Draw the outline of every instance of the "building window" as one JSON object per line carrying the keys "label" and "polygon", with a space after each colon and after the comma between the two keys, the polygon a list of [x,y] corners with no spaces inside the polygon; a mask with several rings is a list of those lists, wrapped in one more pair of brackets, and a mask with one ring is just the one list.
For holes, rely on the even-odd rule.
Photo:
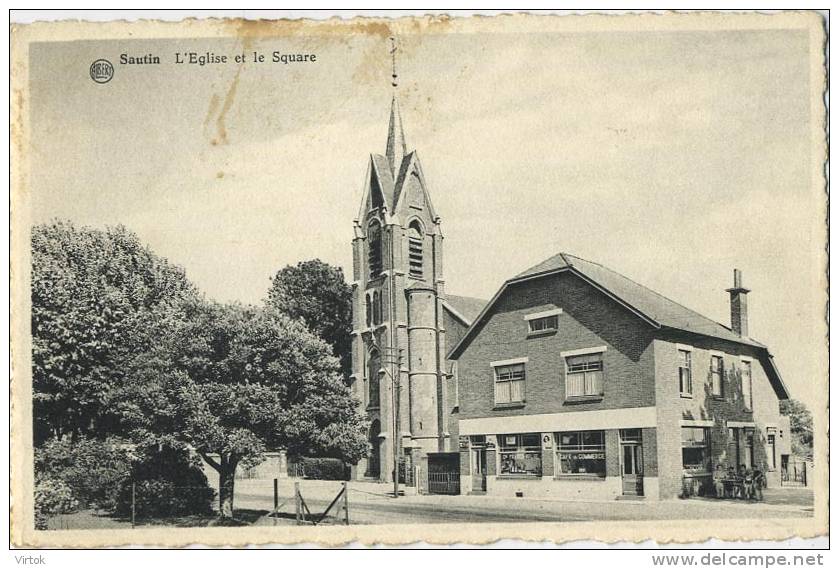
{"label": "building window", "polygon": [[368,226],[368,262],[370,278],[374,278],[380,275],[382,271],[382,249],[381,226],[376,220]]}
{"label": "building window", "polygon": [[767,428],[767,433],[768,463],[768,469],[773,471],[776,470],[777,465],[776,452],[776,439],[775,430],[771,428]]}
{"label": "building window", "polygon": [[377,350],[372,350],[368,362],[368,407],[377,408],[380,406],[380,385],[381,359]]}
{"label": "building window", "polygon": [[594,353],[583,355],[566,357],[566,397],[603,396],[603,353]]}
{"label": "building window", "polygon": [[679,370],[678,368],[680,394],[688,396],[692,395],[691,355],[690,350],[679,350]]}
{"label": "building window", "polygon": [[366,324],[368,328],[371,326],[372,320],[372,307],[371,298],[369,294],[365,295],[366,303],[365,301],[366,315]]}
{"label": "building window", "polygon": [[745,440],[743,462],[749,469],[753,467],[755,463],[754,458],[754,435],[755,431],[754,428],[744,428],[744,438]]}
{"label": "building window", "polygon": [[682,427],[682,448],[683,468],[685,471],[706,473],[711,472],[710,459],[711,461],[710,436],[710,429],[706,427]]}
{"label": "building window", "polygon": [[413,221],[409,227],[409,236],[408,240],[409,250],[409,276],[414,278],[423,279],[423,233],[418,221]]}
{"label": "building window", "polygon": [[517,475],[542,476],[542,453],[539,433],[499,435],[500,447],[500,475]]}
{"label": "building window", "polygon": [[727,429],[728,435],[727,445],[728,449],[727,455],[728,461],[728,466],[734,468],[735,470],[739,468],[740,464],[740,450],[739,429],[730,427]]}
{"label": "building window", "polygon": [[457,361],[453,361],[451,364],[450,373],[451,380],[453,384],[453,407],[459,407],[459,385],[458,368]]}
{"label": "building window", "polygon": [[372,306],[373,314],[372,319],[373,325],[379,325],[381,317],[380,310],[380,297],[378,291],[374,291],[372,299]]}
{"label": "building window", "polygon": [[742,360],[741,363],[741,389],[743,398],[744,408],[748,410],[752,410],[752,374],[751,361]]}
{"label": "building window", "polygon": [[722,356],[711,356],[710,364],[711,388],[712,395],[716,397],[723,397],[723,391],[724,363]]}
{"label": "building window", "polygon": [[495,367],[495,404],[517,403],[524,401],[525,387],[525,363],[517,363],[509,365],[500,365]]}
{"label": "building window", "polygon": [[563,475],[582,475],[606,477],[605,431],[580,431],[555,433],[558,441],[557,450],[557,462],[559,466],[559,472]]}
{"label": "building window", "polygon": [[547,317],[534,318],[529,320],[529,333],[536,333],[552,331],[556,331],[558,328],[558,315],[545,316]]}

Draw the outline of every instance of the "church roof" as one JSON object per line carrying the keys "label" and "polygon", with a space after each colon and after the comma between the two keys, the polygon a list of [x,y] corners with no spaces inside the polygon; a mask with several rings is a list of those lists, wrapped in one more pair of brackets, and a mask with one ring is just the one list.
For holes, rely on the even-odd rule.
{"label": "church roof", "polygon": [[471,297],[446,294],[443,300],[445,307],[467,325],[471,325],[481,312],[488,302],[486,299]]}
{"label": "church roof", "polygon": [[720,339],[753,347],[764,353],[768,365],[767,374],[779,397],[788,398],[788,392],[766,346],[751,338],[739,336],[728,327],[712,320],[600,264],[565,253],[559,253],[531,267],[508,280],[475,318],[463,338],[451,351],[449,357],[455,357],[467,343],[491,308],[510,285],[527,280],[564,272],[575,274],[656,328],[668,328]]}

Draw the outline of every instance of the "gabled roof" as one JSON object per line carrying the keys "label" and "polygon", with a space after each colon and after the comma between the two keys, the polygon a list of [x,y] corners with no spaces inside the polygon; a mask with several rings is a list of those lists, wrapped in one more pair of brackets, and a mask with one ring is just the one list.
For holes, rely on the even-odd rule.
{"label": "gabled roof", "polygon": [[467,326],[472,324],[487,303],[487,300],[473,297],[459,296],[446,294],[443,300],[443,305],[446,309]]}
{"label": "gabled roof", "polygon": [[377,154],[371,154],[372,175],[371,180],[371,191],[374,182],[378,184],[382,194],[384,204],[389,211],[393,211],[394,205],[394,182],[387,157]]}
{"label": "gabled roof", "polygon": [[628,305],[659,327],[666,327],[722,339],[755,347],[765,347],[762,343],[747,337],[741,337],[729,328],[698,313],[600,264],[565,253],[560,253],[521,273],[507,282],[513,282],[564,269],[573,269],[624,303]]}
{"label": "gabled roof", "polygon": [[448,357],[456,357],[474,334],[477,328],[506,289],[511,285],[531,279],[566,272],[574,274],[602,292],[657,329],[667,328],[720,339],[749,346],[764,352],[767,360],[767,372],[776,391],[782,399],[788,397],[788,392],[765,345],[751,338],[739,336],[729,328],[698,313],[600,264],[565,253],[559,253],[520,273],[507,281],[471,324],[469,329],[458,344],[451,351]]}

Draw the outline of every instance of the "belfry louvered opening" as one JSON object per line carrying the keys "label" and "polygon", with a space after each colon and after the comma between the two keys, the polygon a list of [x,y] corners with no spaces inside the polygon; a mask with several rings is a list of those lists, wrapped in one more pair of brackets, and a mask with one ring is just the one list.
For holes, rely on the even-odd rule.
{"label": "belfry louvered opening", "polygon": [[423,278],[423,232],[417,221],[411,223],[409,230],[409,275],[414,278]]}

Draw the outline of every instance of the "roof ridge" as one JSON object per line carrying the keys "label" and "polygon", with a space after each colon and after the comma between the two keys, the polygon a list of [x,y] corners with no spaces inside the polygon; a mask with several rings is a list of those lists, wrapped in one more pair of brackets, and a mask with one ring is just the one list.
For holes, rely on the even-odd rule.
{"label": "roof ridge", "polygon": [[[621,277],[655,295],[660,298],[677,305],[686,310],[702,318],[731,331],[731,329],[723,324],[699,312],[669,297],[664,295],[649,287],[605,265],[590,261],[586,261],[597,265],[608,271]],[[587,260],[577,257],[575,258],[585,261]]]}

